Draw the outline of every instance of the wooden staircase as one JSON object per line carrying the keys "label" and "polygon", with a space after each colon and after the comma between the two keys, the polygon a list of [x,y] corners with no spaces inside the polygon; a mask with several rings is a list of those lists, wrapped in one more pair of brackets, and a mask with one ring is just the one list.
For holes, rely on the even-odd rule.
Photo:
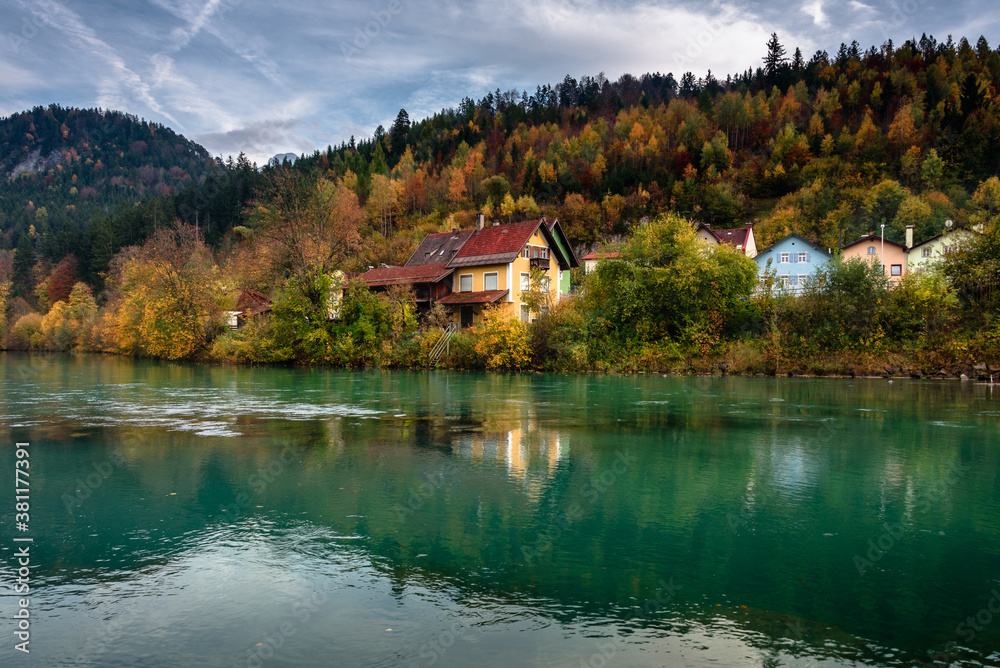
{"label": "wooden staircase", "polygon": [[442,335],[430,352],[428,356],[428,368],[436,367],[442,357],[446,357],[450,352],[450,342],[453,337],[460,329],[459,323],[451,323],[443,331]]}

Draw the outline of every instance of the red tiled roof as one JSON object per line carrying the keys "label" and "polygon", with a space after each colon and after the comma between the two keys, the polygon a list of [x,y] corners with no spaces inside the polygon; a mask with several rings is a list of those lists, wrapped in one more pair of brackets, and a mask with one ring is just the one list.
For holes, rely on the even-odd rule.
{"label": "red tiled roof", "polygon": [[[489,227],[486,227],[472,235],[455,256],[455,261],[452,266],[469,263],[461,260],[485,257],[498,263],[508,262],[519,254],[524,246],[540,225],[541,220],[535,220]],[[510,255],[509,259],[503,258]]]}
{"label": "red tiled roof", "polygon": [[370,286],[383,286],[402,283],[434,283],[446,278],[453,272],[443,263],[412,266],[380,268],[371,270],[358,277]]}
{"label": "red tiled roof", "polygon": [[582,258],[584,260],[589,260],[610,259],[617,258],[621,256],[621,252],[595,252],[587,255]]}
{"label": "red tiled roof", "polygon": [[444,298],[436,302],[443,305],[458,305],[489,304],[498,301],[508,294],[508,290],[489,290],[491,291],[453,293]]}
{"label": "red tiled roof", "polygon": [[271,300],[264,294],[252,289],[243,289],[237,302],[236,306],[236,310],[246,315],[255,315],[270,311],[271,307]]}

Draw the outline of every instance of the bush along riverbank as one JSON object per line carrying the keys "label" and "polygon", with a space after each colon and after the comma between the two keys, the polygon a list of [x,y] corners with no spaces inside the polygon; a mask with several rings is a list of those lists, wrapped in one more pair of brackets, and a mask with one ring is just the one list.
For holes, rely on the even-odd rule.
{"label": "bush along riverbank", "polygon": [[453,317],[438,306],[419,319],[412,292],[403,286],[375,294],[359,281],[342,285],[319,265],[306,265],[274,292],[270,310],[248,318],[244,327],[232,332],[226,325],[226,312],[233,309],[238,290],[193,229],[182,226],[160,231],[144,244],[116,255],[100,305],[86,284],[77,283],[42,316],[0,292],[5,308],[3,343],[7,350],[93,351],[155,358],[243,364],[292,364],[360,368],[436,368],[499,371],[847,376],[959,377],[1000,379],[1000,297],[992,287],[1000,265],[1000,235],[994,218],[979,239],[948,254],[938,270],[908,274],[893,285],[876,263],[835,260],[809,278],[800,295],[787,294],[774,275],[758,276],[756,263],[727,246],[707,247],[696,238],[689,220],[667,214],[637,229],[620,251],[620,260],[603,262],[589,276],[578,276],[579,295],[557,302],[549,300],[537,321],[529,324],[492,312],[451,338],[447,354],[435,361],[429,357]]}

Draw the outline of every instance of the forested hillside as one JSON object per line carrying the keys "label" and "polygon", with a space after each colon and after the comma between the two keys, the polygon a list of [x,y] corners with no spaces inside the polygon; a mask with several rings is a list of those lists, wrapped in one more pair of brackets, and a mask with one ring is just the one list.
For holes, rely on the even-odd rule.
{"label": "forested hillside", "polygon": [[[983,224],[988,233],[978,248],[950,263],[945,283],[914,283],[896,293],[863,272],[842,274],[856,285],[816,311],[833,315],[871,294],[893,295],[899,309],[836,326],[799,317],[796,348],[804,359],[825,350],[909,341],[960,354],[950,328],[958,322],[972,332],[991,325],[1000,268],[993,244],[1000,210],[1000,53],[984,39],[940,42],[930,36],[863,49],[855,41],[832,54],[789,52],[775,34],[744,72],[720,78],[655,73],[609,81],[600,74],[538,87],[533,93],[500,90],[412,123],[404,109],[387,130],[259,171],[243,157],[215,162],[168,131],[119,114],[40,109],[4,122],[11,136],[45,137],[4,152],[3,244],[0,254],[0,285],[9,280],[8,323],[48,311],[81,277],[96,307],[107,302],[102,321],[86,335],[97,348],[172,357],[195,355],[213,340],[197,313],[216,312],[244,286],[281,300],[274,313],[289,327],[262,333],[256,355],[225,353],[224,358],[373,363],[350,333],[300,331],[298,323],[317,323],[330,287],[320,276],[404,262],[426,233],[471,225],[477,212],[505,222],[544,215],[558,218],[578,251],[631,238],[690,250],[676,221],[702,221],[722,228],[752,222],[760,249],[793,231],[831,249],[885,226],[886,238],[902,242],[905,226],[914,225],[918,242],[940,233],[949,219],[959,226]],[[654,304],[625,309],[640,322],[622,321],[621,281],[646,282],[645,273],[594,284],[590,301],[556,329],[587,351],[573,366],[584,367],[666,337],[707,352],[730,340],[769,332],[809,301],[748,306],[743,266],[735,293],[677,282],[703,300],[685,316],[666,323]],[[397,294],[379,328],[362,327],[371,341],[408,341],[405,299]],[[182,313],[194,330],[179,349],[165,333],[143,343],[157,327],[128,319]],[[79,115],[113,121],[129,132],[100,143],[100,151],[68,122]],[[81,196],[83,182],[107,195],[86,215],[62,198]],[[670,226],[636,235],[642,221],[669,213]],[[170,281],[158,283],[157,254],[171,256]],[[379,299],[357,296],[357,314],[374,313]],[[345,340],[355,347],[340,357],[327,348]],[[768,348],[775,369],[786,353]],[[648,259],[648,250],[635,250],[637,267]],[[135,166],[134,178],[108,172]],[[173,284],[190,276],[189,294]],[[184,223],[176,232],[162,232],[176,221]],[[80,144],[54,151],[73,137]],[[823,342],[808,333],[827,331]],[[23,329],[18,346],[32,337]]]}
{"label": "forested hillside", "polygon": [[[23,236],[31,236],[37,253],[56,261],[71,252],[79,253],[81,246],[88,246],[87,231],[93,219],[115,215],[121,207],[168,196],[204,178],[217,165],[205,149],[161,125],[145,121],[125,113],[95,109],[85,110],[49,105],[0,119],[0,248],[14,248]],[[170,223],[174,216],[157,213],[161,223]],[[136,233],[131,242],[141,241],[145,236]]]}

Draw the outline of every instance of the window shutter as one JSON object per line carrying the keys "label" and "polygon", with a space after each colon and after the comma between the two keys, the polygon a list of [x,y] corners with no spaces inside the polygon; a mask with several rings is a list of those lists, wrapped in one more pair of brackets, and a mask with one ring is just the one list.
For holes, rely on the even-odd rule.
{"label": "window shutter", "polygon": [[796,275],[792,275],[791,277],[790,275],[789,283],[792,285],[798,285],[798,276]]}
{"label": "window shutter", "polygon": [[811,261],[811,254],[807,252],[806,255],[806,261],[807,263]]}

